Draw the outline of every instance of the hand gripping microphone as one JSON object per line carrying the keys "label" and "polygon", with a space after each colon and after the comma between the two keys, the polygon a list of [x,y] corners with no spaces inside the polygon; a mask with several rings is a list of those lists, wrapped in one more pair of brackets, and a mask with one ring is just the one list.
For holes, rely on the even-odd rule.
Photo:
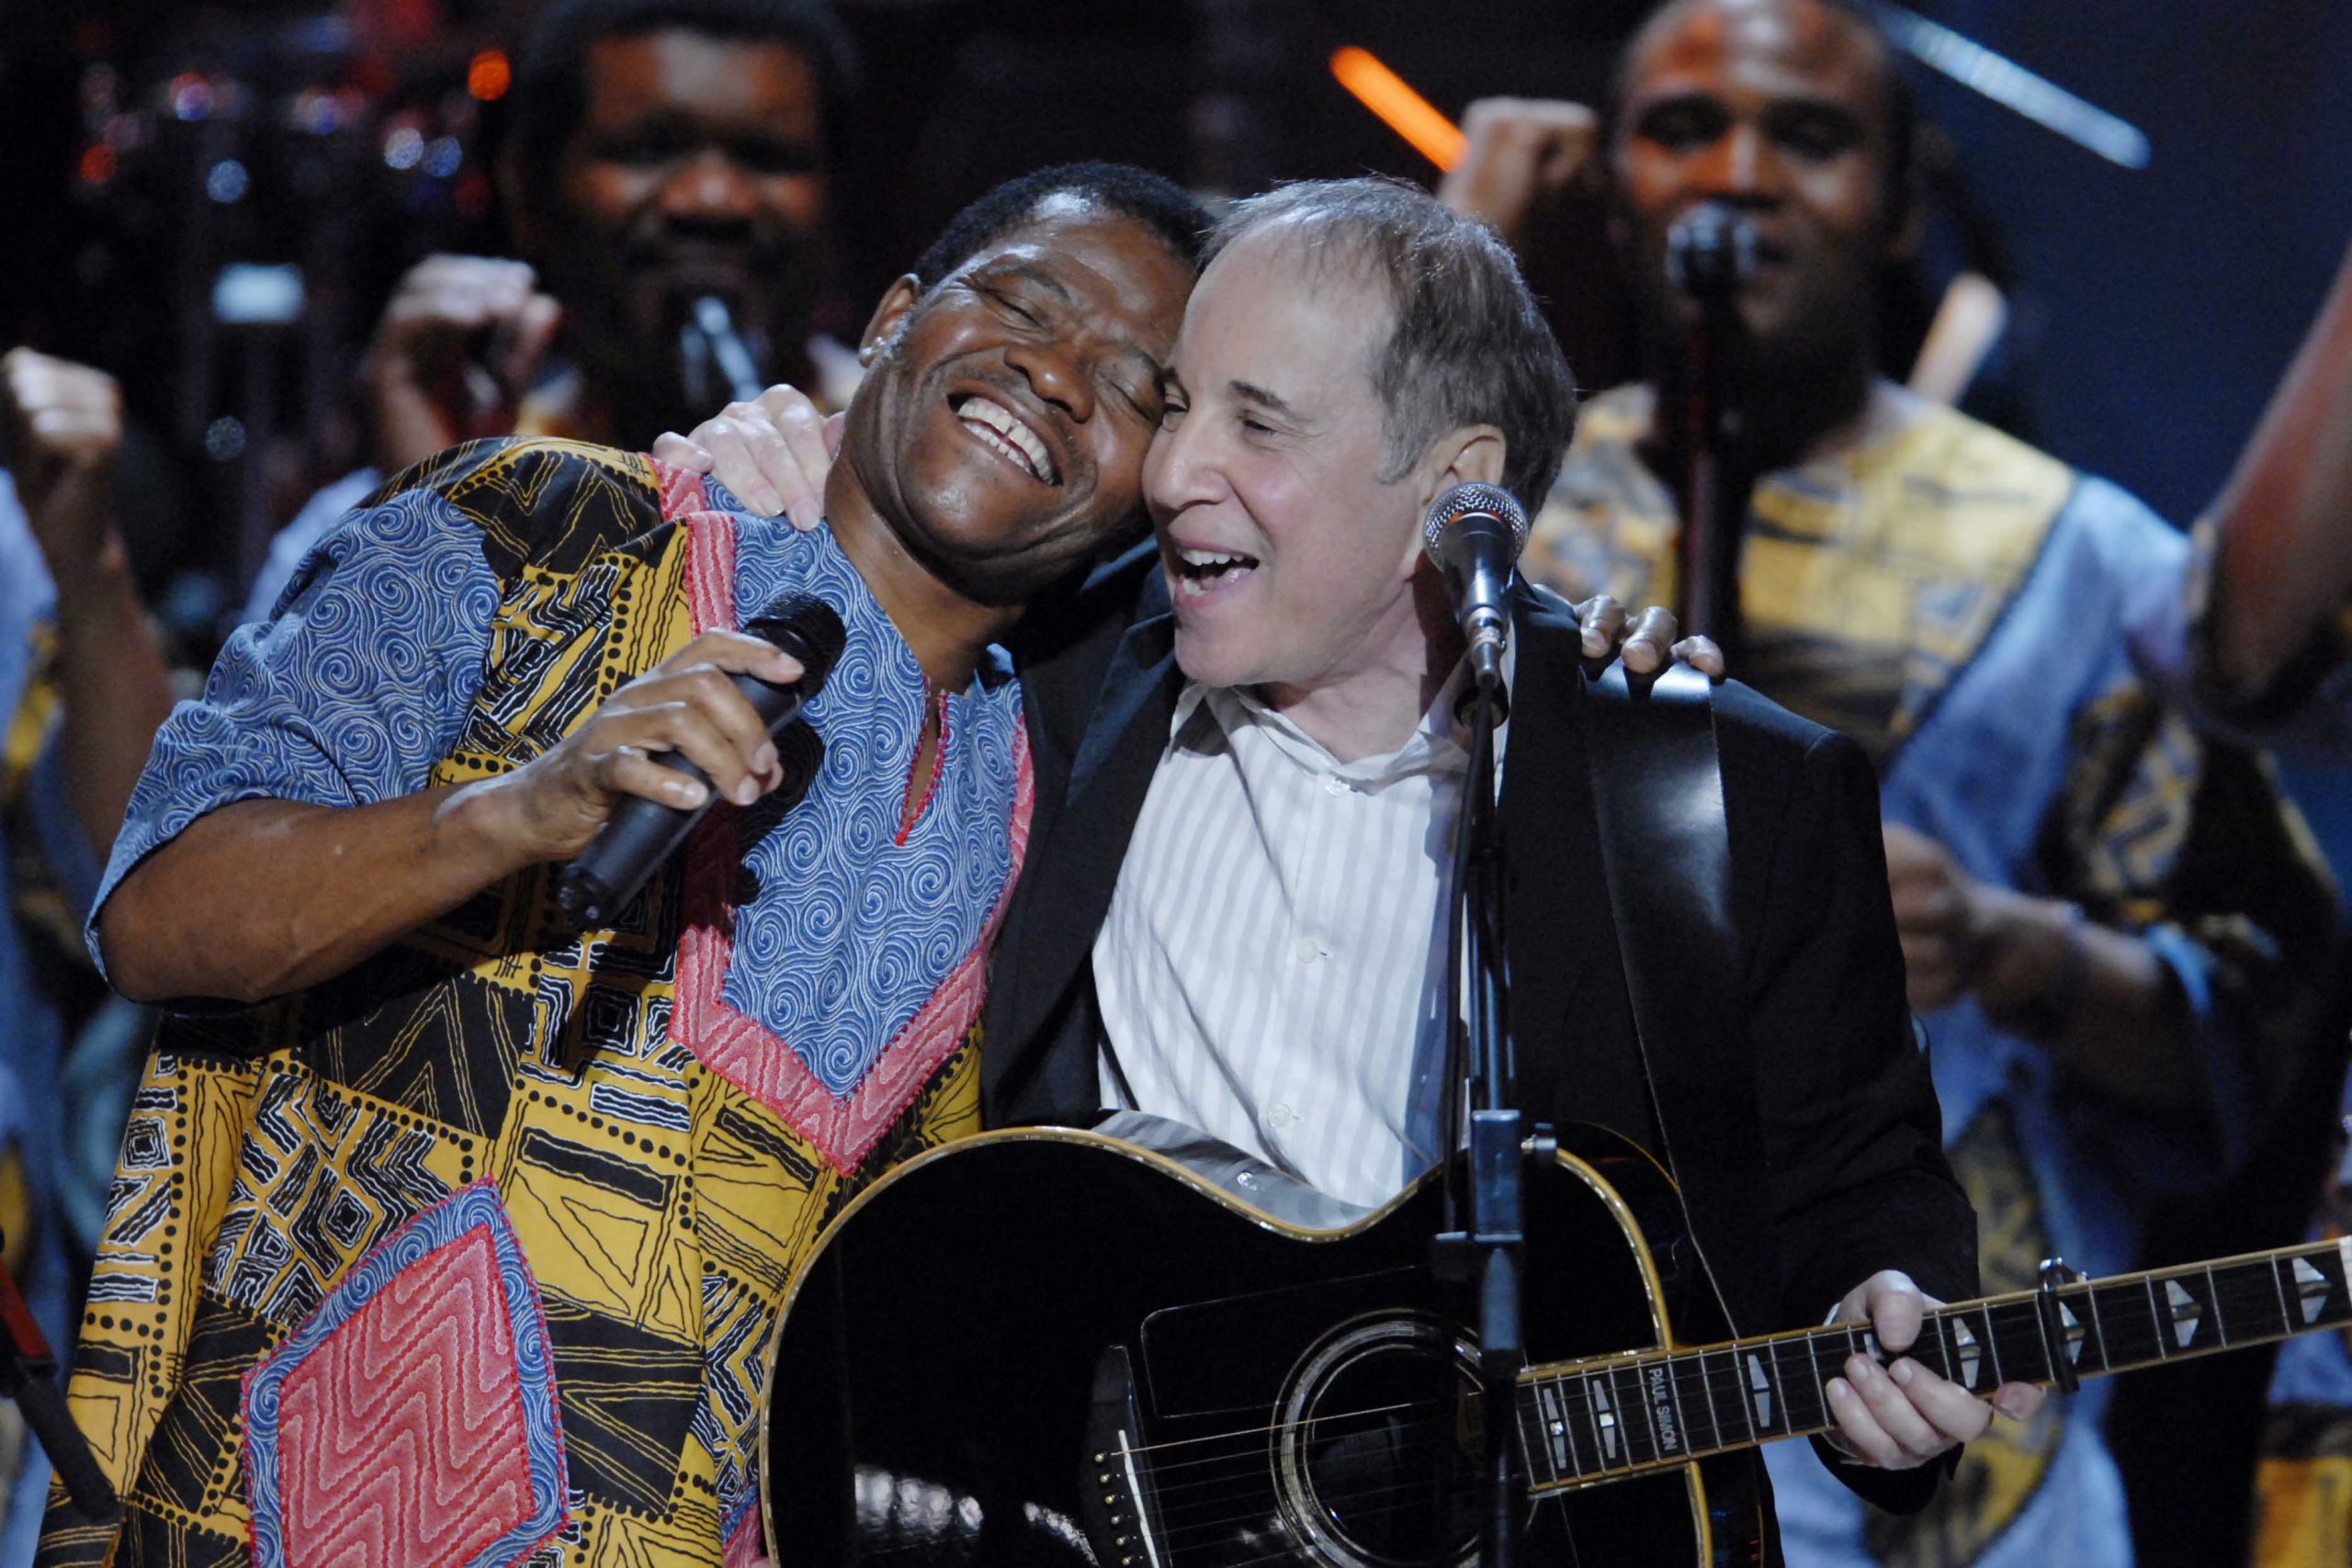
{"label": "hand gripping microphone", "polygon": [[[634,896],[651,873],[667,860],[718,797],[715,791],[697,807],[688,810],[634,795],[621,799],[589,846],[556,874],[552,889],[554,903],[579,929],[604,927]],[[815,698],[842,650],[846,634],[838,614],[824,601],[804,593],[781,598],[741,630],[772,643],[802,663],[804,673],[797,682],[776,686],[750,674],[732,675],[733,683],[762,717],[771,737],[781,731]],[[668,753],[660,764],[707,785],[708,775],[681,754]]]}
{"label": "hand gripping microphone", "polygon": [[1468,650],[1476,688],[1492,703],[1498,721],[1507,716],[1508,699],[1502,678],[1503,656],[1509,643],[1510,619],[1506,591],[1529,531],[1528,516],[1516,498],[1499,486],[1478,482],[1456,484],[1438,497],[1424,520],[1424,544],[1429,556],[1442,570]]}

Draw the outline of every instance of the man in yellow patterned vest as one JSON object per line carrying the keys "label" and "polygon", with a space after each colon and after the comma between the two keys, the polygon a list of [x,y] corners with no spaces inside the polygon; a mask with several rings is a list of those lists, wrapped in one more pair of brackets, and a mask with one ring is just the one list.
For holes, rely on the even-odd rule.
{"label": "man in yellow patterned vest", "polygon": [[[2179,619],[2187,542],[2124,492],[1875,377],[1882,269],[1912,242],[1906,172],[1911,108],[1884,40],[1850,0],[1674,0],[1628,46],[1606,151],[1648,354],[1649,380],[1593,398],[1521,568],[1574,598],[1602,589],[1633,602],[1674,596],[1679,418],[1694,307],[1667,282],[1668,231],[1700,202],[1721,204],[1755,231],[1758,265],[1739,290],[1727,363],[1755,483],[1738,550],[1736,672],[1771,698],[1860,740],[1880,771],[1888,864],[1914,1004],[1928,1026],[1948,1147],[1979,1212],[1982,1280],[1992,1292],[2032,1286],[2037,1262],[2054,1254],[2094,1274],[2129,1266],[2158,1195],[2216,1183],[2244,1151],[2313,1031],[2336,925],[2332,887],[2260,758],[2208,738],[2167,701],[2147,644]],[[1817,1468],[1770,1455],[1787,1559],[1795,1568],[2123,1567],[2133,1560],[2120,1483],[2099,1427],[2109,1385],[2096,1382],[1969,1445],[1954,1484],[1911,1519],[1872,1514]],[[1521,197],[1598,144],[1596,121],[1574,106],[1493,106],[1447,197],[1512,231]]]}
{"label": "man in yellow patterned vest", "polygon": [[[120,1527],[96,1526],[54,1500],[40,1560],[66,1563],[741,1563],[763,1555],[752,1447],[767,1334],[789,1270],[832,1212],[894,1159],[977,1127],[976,1033],[988,940],[1021,862],[1034,795],[1022,690],[995,649],[1033,593],[1082,568],[1133,518],[1164,364],[1193,280],[1200,213],[1179,189],[1133,169],[1085,164],[1018,180],[976,203],[885,298],[864,339],[869,367],[815,531],[745,514],[719,487],[635,455],[548,440],[458,447],[395,481],[319,546],[267,624],[243,628],[159,739],[96,906],[94,946],[120,990],[183,1004],[159,1043],[129,1126],[72,1388],[74,1409],[129,1506]],[[605,931],[566,931],[547,899],[548,878],[628,795],[695,806],[706,791],[650,758],[666,750],[698,763],[719,798],[679,857]],[[804,721],[771,742],[727,675],[794,679],[797,666],[736,626],[788,592],[816,592],[842,614],[847,646]]]}

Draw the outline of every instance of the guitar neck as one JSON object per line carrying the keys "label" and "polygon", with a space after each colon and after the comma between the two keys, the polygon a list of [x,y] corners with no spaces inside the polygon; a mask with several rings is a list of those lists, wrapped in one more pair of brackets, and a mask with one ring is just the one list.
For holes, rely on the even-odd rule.
{"label": "guitar neck", "polygon": [[[1954,1304],[1928,1312],[1917,1343],[1903,1354],[1982,1396],[2004,1382],[2052,1383],[2061,1367],[2086,1379],[2352,1324],[2352,1238]],[[1532,1492],[1562,1490],[1779,1439],[1826,1431],[1832,1426],[1825,1386],[1856,1353],[1889,1360],[1865,1325],[1838,1325],[1692,1349],[1641,1352],[1532,1367],[1520,1377],[1519,1418]]]}

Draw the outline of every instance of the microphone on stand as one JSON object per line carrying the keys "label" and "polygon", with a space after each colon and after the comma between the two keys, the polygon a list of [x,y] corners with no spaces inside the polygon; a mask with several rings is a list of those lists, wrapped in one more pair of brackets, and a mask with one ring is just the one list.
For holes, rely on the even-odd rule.
{"label": "microphone on stand", "polygon": [[[715,790],[699,807],[685,809],[634,795],[620,801],[587,848],[555,874],[552,901],[579,930],[605,926],[683,841],[691,829],[718,799]],[[734,674],[732,682],[763,720],[772,737],[790,724],[819,692],[843,649],[846,631],[832,606],[811,595],[795,594],[779,600],[741,630],[775,645],[803,664],[803,677],[788,685],[775,685],[749,674]],[[663,757],[660,764],[707,784],[708,774],[674,751]]]}
{"label": "microphone on stand", "polygon": [[1522,506],[1510,491],[1490,483],[1468,482],[1452,487],[1438,497],[1426,516],[1423,533],[1426,552],[1443,572],[1471,660],[1475,686],[1463,696],[1464,705],[1480,695],[1493,704],[1497,722],[1507,716],[1508,698],[1502,679],[1503,659],[1510,633],[1506,591],[1531,525]]}
{"label": "microphone on stand", "polygon": [[1755,269],[1757,243],[1753,228],[1736,209],[1718,201],[1702,202],[1678,219],[1668,231],[1666,259],[1668,283],[1705,308],[1727,305]]}
{"label": "microphone on stand", "polygon": [[1756,270],[1756,232],[1742,212],[1723,202],[1707,200],[1678,218],[1668,233],[1665,262],[1668,283],[1699,306],[1698,322],[1689,335],[1680,442],[1685,460],[1682,525],[1678,547],[1680,621],[1686,634],[1708,636],[1728,649],[1736,637],[1737,618],[1737,554],[1747,498],[1746,482],[1725,482],[1735,464],[1738,418],[1731,395],[1725,352],[1740,328],[1736,309],[1738,290]]}
{"label": "microphone on stand", "polygon": [[753,401],[764,389],[755,359],[736,328],[728,304],[717,295],[705,295],[694,300],[684,321],[680,326],[680,349],[685,370],[686,387],[696,400],[704,400],[704,382],[708,368],[715,367],[734,401]]}

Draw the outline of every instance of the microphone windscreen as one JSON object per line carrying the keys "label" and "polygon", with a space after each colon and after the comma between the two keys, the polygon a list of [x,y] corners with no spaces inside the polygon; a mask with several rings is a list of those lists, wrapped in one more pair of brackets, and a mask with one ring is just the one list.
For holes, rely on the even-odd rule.
{"label": "microphone windscreen", "polygon": [[802,701],[814,699],[843,649],[846,631],[838,614],[828,603],[811,593],[796,593],[780,597],[741,628],[745,633],[769,641],[799,660],[805,671],[798,684]]}
{"label": "microphone windscreen", "polygon": [[1724,202],[1712,200],[1699,204],[1675,220],[1667,238],[1666,268],[1669,286],[1700,302],[1727,302],[1754,272],[1757,243],[1754,228],[1741,212]]}
{"label": "microphone windscreen", "polygon": [[1510,559],[1515,562],[1528,537],[1530,524],[1524,509],[1516,497],[1500,486],[1472,480],[1451,487],[1438,496],[1426,515],[1423,532],[1425,548],[1433,559],[1443,565],[1440,552],[1444,536],[1466,517],[1487,516],[1508,530],[1511,540]]}

